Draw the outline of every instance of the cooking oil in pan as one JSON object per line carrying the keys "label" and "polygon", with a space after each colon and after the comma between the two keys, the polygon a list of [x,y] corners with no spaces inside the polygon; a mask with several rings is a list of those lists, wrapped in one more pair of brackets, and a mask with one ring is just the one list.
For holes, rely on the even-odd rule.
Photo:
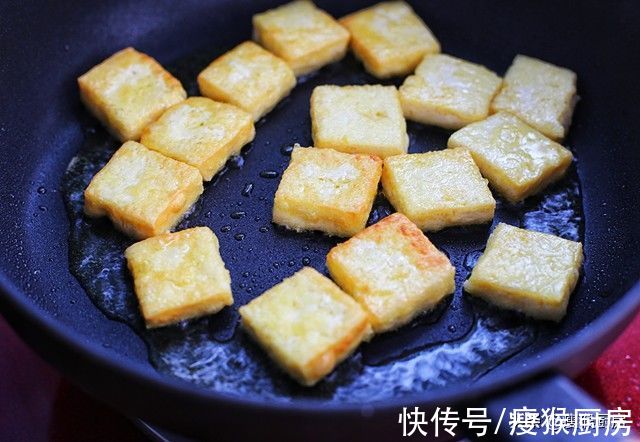
{"label": "cooking oil in pan", "polygon": [[[490,231],[489,225],[455,228],[429,234],[430,239],[449,256],[456,268],[456,292],[434,310],[397,331],[378,336],[362,347],[313,389],[301,388],[275,368],[262,351],[239,330],[237,308],[304,266],[310,265],[325,273],[325,255],[340,240],[312,232],[294,233],[270,224],[273,196],[294,144],[311,145],[308,111],[309,96],[314,86],[327,83],[356,84],[373,82],[352,57],[323,69],[299,84],[289,98],[258,124],[256,139],[237,156],[230,160],[224,170],[205,186],[205,193],[177,228],[205,225],[211,227],[220,240],[222,256],[231,272],[235,305],[215,315],[160,329],[147,330],[142,321],[123,253],[133,241],[115,230],[107,219],[88,219],[82,214],[83,191],[92,177],[106,162],[119,144],[87,116],[85,141],[69,165],[62,185],[70,221],[70,268],[96,306],[110,318],[130,325],[148,345],[150,362],[161,372],[222,392],[239,395],[257,395],[276,400],[290,400],[296,397],[317,397],[340,402],[363,402],[430,390],[457,383],[472,382],[536,341],[538,325],[514,313],[497,310],[481,301],[470,300],[460,289],[481,253]],[[494,222],[504,222],[577,240],[583,239],[583,224],[579,181],[573,166],[567,177],[539,195],[515,206],[499,201]],[[410,153],[445,147],[449,131],[409,123]],[[191,94],[197,94],[196,73],[207,64],[209,56],[196,55],[180,62],[170,69],[180,79]],[[394,211],[381,193],[377,198],[369,220],[371,225]]]}

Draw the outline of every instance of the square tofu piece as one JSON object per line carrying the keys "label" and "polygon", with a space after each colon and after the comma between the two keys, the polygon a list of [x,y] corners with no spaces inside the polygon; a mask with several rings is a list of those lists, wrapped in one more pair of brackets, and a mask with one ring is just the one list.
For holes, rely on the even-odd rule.
{"label": "square tofu piece", "polygon": [[379,78],[404,75],[411,73],[426,54],[440,53],[439,43],[426,25],[415,13],[407,3],[399,1],[381,3],[346,16],[339,20],[351,33],[351,47],[356,56],[362,61],[366,70],[373,75]]}
{"label": "square tofu piece", "polygon": [[385,159],[381,179],[385,195],[396,209],[405,215],[422,229],[434,231],[450,226],[485,223],[491,221],[494,215],[496,203],[488,187],[487,182],[481,175],[469,152],[463,149],[456,149],[415,154],[399,155]]}
{"label": "square tofu piece", "polygon": [[337,287],[333,282],[310,267],[305,267],[291,277],[286,279],[246,305],[239,309],[244,329],[262,346],[273,360],[285,371],[300,383],[306,386],[312,386],[334,369],[336,365],[353,352],[362,341],[371,338],[371,328],[366,314],[356,301]]}
{"label": "square tofu piece", "polygon": [[345,56],[349,40],[349,32],[344,28],[332,17],[324,11],[316,7],[311,1],[303,0],[298,0],[253,16],[254,35],[256,40],[268,50],[287,62],[297,76],[316,70],[325,65],[339,60]]}
{"label": "square tofu piece", "polygon": [[312,134],[315,147],[322,148],[331,148],[348,153],[364,153],[378,156],[382,158],[407,152],[409,140],[397,90],[394,86],[371,85],[351,86],[339,86],[326,85],[315,87],[311,97],[311,110]]}
{"label": "square tofu piece", "polygon": [[561,140],[565,137],[571,122],[574,107],[577,101],[576,85],[577,75],[570,70],[553,65],[534,58],[521,55],[517,55],[505,76],[502,88],[492,103],[492,111],[507,111],[514,114],[550,138],[556,140]]}
{"label": "square tofu piece", "polygon": [[129,269],[133,276],[135,291],[148,328],[163,326],[187,319],[215,313],[224,307],[233,304],[229,273],[220,255],[218,239],[208,227],[196,227],[178,232],[163,234],[135,243],[126,249],[125,254]]}
{"label": "square tofu piece", "polygon": [[471,124],[456,132],[449,139],[448,144],[449,148],[464,148],[469,150],[480,170],[494,188],[512,202],[517,202],[540,191],[550,183],[562,177],[571,163],[573,157],[570,151],[559,144],[551,140],[516,117],[505,112],[499,112],[482,121]]}
{"label": "square tofu piece", "polygon": [[191,97],[167,110],[158,120],[150,125],[143,131],[140,142],[147,147],[164,155],[191,165],[199,169],[205,181],[210,181],[216,172],[220,170],[231,155],[238,154],[243,146],[254,139],[255,133],[252,114],[232,105],[218,102],[202,97]]}
{"label": "square tofu piece", "polygon": [[464,287],[467,292],[480,297],[503,308],[518,310],[534,318],[558,321],[565,315],[569,298],[577,283],[583,256],[581,243],[568,240],[549,234],[525,230],[506,224],[500,223],[489,237],[485,251],[478,261]]}
{"label": "square tofu piece", "polygon": [[353,296],[368,313],[374,331],[378,333],[394,329],[407,323],[421,313],[431,309],[447,295],[453,293],[455,286],[455,270],[448,258],[433,245],[420,229],[402,214],[395,213],[374,224],[345,242],[334,247],[327,256],[327,263],[331,276],[343,290]]}
{"label": "square tofu piece", "polygon": [[179,81],[170,74],[154,59],[131,48],[126,48],[113,55],[78,78],[81,99],[88,108],[107,128],[115,136],[122,141],[131,140],[138,140],[143,129],[157,118],[168,108],[186,98],[186,93]]}
{"label": "square tofu piece", "polygon": [[254,119],[257,120],[275,107],[278,102],[288,95],[296,83],[295,75],[287,63],[251,41],[243,43],[216,59],[198,75],[197,79],[200,90],[203,95],[212,99],[232,104],[252,114]]}
{"label": "square tofu piece", "polygon": [[500,88],[501,78],[485,67],[444,54],[435,54],[426,56],[415,71],[415,75],[407,77],[399,90],[401,102],[405,118],[425,124],[430,124],[450,129],[456,129],[487,117],[491,101]]}
{"label": "square tofu piece", "polygon": [[93,217],[108,216],[119,229],[133,237],[141,239],[167,232],[182,218],[203,191],[202,178],[198,169],[155,152],[134,141],[128,141],[115,153],[109,161],[93,178],[84,193],[84,210],[87,215]]}
{"label": "square tofu piece", "polygon": [[307,230],[319,230],[331,235],[344,236],[351,236],[364,229],[376,195],[382,169],[382,162],[378,157],[361,154],[348,154],[329,149],[303,148],[297,147],[292,152],[291,161],[283,176],[275,195],[273,211],[273,222],[298,231]]}

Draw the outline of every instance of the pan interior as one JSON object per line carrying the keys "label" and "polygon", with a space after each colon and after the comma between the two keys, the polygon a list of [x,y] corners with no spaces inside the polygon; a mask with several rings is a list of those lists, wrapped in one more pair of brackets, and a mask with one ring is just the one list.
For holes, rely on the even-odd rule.
{"label": "pan interior", "polygon": [[[205,4],[196,0],[176,2],[141,0],[130,2],[116,0],[106,3],[44,3],[4,9],[0,15],[1,77],[8,106],[0,106],[0,223],[7,233],[0,235],[0,270],[18,289],[11,297],[26,296],[35,306],[29,317],[35,321],[45,315],[117,363],[135,364],[152,379],[160,377],[157,370],[215,390],[243,396],[288,401],[310,396],[336,402],[364,402],[471,383],[481,375],[484,382],[527,372],[540,352],[564,359],[553,350],[608,310],[632,287],[640,274],[640,232],[639,127],[637,110],[639,57],[635,50],[640,34],[638,9],[633,2],[586,2],[578,8],[571,2],[548,0],[515,4],[509,1],[437,0],[411,3],[442,43],[444,52],[482,64],[502,75],[518,52],[577,71],[580,98],[566,144],[577,158],[566,179],[519,207],[500,203],[495,219],[584,240],[586,256],[581,282],[571,298],[567,315],[560,324],[537,323],[471,300],[459,290],[432,313],[397,332],[375,338],[315,389],[300,389],[277,370],[237,327],[236,309],[228,309],[212,317],[153,332],[144,331],[121,253],[131,241],[117,233],[107,221],[81,218],[81,189],[118,146],[79,103],[75,78],[112,53],[130,44],[155,57],[181,79],[191,94],[197,94],[194,82],[197,72],[218,55],[251,36],[251,14],[274,6],[274,0],[221,0]],[[236,306],[242,305],[307,263],[324,272],[325,253],[337,241],[316,233],[294,234],[270,225],[271,202],[279,179],[260,178],[261,170],[283,171],[288,162],[287,149],[294,143],[311,145],[308,99],[315,84],[377,83],[351,56],[307,78],[258,125],[256,139],[206,191],[182,226],[209,225],[220,238],[223,256],[232,274]],[[459,288],[485,244],[491,226],[478,226],[429,234],[433,242],[450,256],[456,268]],[[449,132],[409,123],[412,153],[444,148]],[[373,2],[318,1],[319,6],[339,17]],[[392,210],[380,197],[371,221]],[[575,367],[585,367],[588,357],[571,353]],[[249,195],[242,194],[248,183],[254,185]]]}
{"label": "pan interior", "polygon": [[[482,250],[491,229],[490,225],[454,228],[428,235],[449,256],[457,269],[457,291],[434,310],[399,330],[376,337],[315,388],[301,388],[276,369],[238,327],[237,308],[305,265],[311,265],[326,274],[325,257],[329,249],[341,240],[318,233],[297,233],[288,231],[270,223],[273,196],[294,144],[311,145],[308,111],[309,96],[315,86],[323,84],[371,84],[379,81],[366,74],[355,58],[350,57],[301,80],[291,95],[257,125],[257,138],[238,156],[230,159],[225,168],[206,188],[204,195],[177,229],[203,225],[211,227],[220,239],[222,256],[231,272],[235,304],[216,315],[162,329],[144,330],[122,252],[133,241],[115,231],[107,220],[91,220],[82,215],[82,193],[91,178],[107,161],[119,145],[90,117],[83,118],[85,137],[77,155],[71,161],[63,179],[63,192],[70,219],[70,267],[97,307],[109,317],[129,324],[146,342],[151,363],[160,371],[224,393],[279,399],[299,396],[318,397],[341,402],[363,402],[419,392],[460,382],[472,382],[533,343],[536,338],[538,325],[517,314],[496,310],[463,294],[461,287]],[[515,206],[500,200],[493,225],[502,222],[551,233],[577,241],[583,239],[582,212],[579,181],[574,166],[567,177],[540,195]],[[410,152],[422,152],[444,148],[450,131],[409,123]],[[192,54],[167,67],[186,87],[190,95],[197,94],[196,75],[208,62],[208,54]],[[380,192],[369,219],[370,225],[394,211]]]}

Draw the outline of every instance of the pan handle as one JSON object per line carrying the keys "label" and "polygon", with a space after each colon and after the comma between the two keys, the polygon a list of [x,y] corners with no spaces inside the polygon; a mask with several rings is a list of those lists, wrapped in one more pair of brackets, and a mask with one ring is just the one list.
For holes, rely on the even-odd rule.
{"label": "pan handle", "polygon": [[[568,413],[574,413],[576,409],[599,409],[606,413],[606,408],[577,385],[569,378],[561,374],[555,373],[537,378],[519,387],[488,398],[485,403],[488,415],[494,423],[499,422],[502,415],[502,422],[498,430],[498,440],[520,442],[541,440],[540,430],[537,435],[512,435],[509,423],[509,411],[525,407],[539,411],[551,408],[565,408]],[[588,440],[592,441],[603,439],[615,441],[623,441],[637,440],[632,433],[625,438],[620,432],[616,435],[607,437],[602,434],[595,438],[593,434],[573,435],[570,430],[569,434],[562,433],[549,436],[553,441],[569,442],[579,440]],[[600,428],[600,432],[604,433],[604,428]]]}

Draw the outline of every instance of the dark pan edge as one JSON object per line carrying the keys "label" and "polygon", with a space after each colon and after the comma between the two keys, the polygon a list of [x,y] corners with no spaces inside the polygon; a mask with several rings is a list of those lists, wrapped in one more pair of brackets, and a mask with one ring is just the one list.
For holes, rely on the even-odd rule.
{"label": "dark pan edge", "polygon": [[[0,310],[25,341],[34,347],[41,356],[50,361],[73,379],[86,377],[86,373],[71,373],[69,367],[61,367],[59,355],[51,354],[54,348],[65,348],[70,352],[87,359],[91,366],[104,368],[116,378],[132,381],[141,389],[149,389],[166,396],[169,400],[181,398],[207,404],[224,403],[226,407],[247,410],[254,408],[263,411],[312,414],[351,413],[361,414],[364,405],[354,404],[328,404],[321,400],[302,399],[289,402],[269,401],[259,401],[206,390],[180,380],[143,370],[137,365],[125,359],[115,361],[110,350],[85,342],[67,326],[43,312],[26,297],[4,274],[0,273],[0,291],[5,295],[0,298]],[[619,301],[600,317],[576,334],[541,353],[539,357],[515,369],[509,376],[496,380],[482,379],[470,386],[462,385],[434,391],[428,395],[413,395],[387,401],[366,403],[365,407],[383,412],[410,404],[428,405],[469,401],[516,384],[545,371],[560,371],[568,375],[574,375],[582,369],[618,335],[640,307],[640,282],[637,282]],[[85,384],[81,387],[91,390]]]}

